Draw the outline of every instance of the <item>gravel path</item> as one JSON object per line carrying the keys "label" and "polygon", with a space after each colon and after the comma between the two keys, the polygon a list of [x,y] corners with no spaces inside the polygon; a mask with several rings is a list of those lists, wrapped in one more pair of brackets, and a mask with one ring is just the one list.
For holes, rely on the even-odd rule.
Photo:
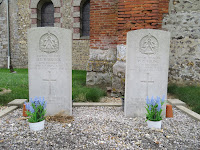
{"label": "gravel path", "polygon": [[45,122],[45,129],[37,132],[30,132],[27,120],[20,120],[22,109],[18,109],[6,116],[0,119],[1,126],[0,131],[0,149],[38,149],[88,149],[153,149],[200,149],[200,122],[196,121],[173,107],[174,118],[168,118],[163,120],[162,126],[162,130],[154,130],[148,129],[144,118],[125,118],[120,107],[74,107],[73,112],[74,120],[71,124],[51,122]]}

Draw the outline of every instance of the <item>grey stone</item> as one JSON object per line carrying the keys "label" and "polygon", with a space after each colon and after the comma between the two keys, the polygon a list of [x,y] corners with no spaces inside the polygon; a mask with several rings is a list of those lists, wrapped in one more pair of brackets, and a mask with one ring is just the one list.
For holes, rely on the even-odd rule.
{"label": "grey stone", "polygon": [[80,23],[79,22],[77,23],[73,23],[73,27],[76,28],[80,28]]}
{"label": "grey stone", "polygon": [[14,110],[18,108],[18,106],[11,106],[7,108],[2,111],[0,111],[0,118],[6,115]]}
{"label": "grey stone", "polygon": [[61,17],[61,13],[54,13],[54,17],[56,18],[60,18]]}
{"label": "grey stone", "polygon": [[112,79],[112,91],[111,96],[116,96],[114,97],[119,96],[120,96],[124,95],[125,83],[125,78],[119,77],[114,75]]}
{"label": "grey stone", "polygon": [[113,66],[113,74],[120,77],[124,78],[125,73],[126,69],[126,63],[121,61],[117,61]]}
{"label": "grey stone", "polygon": [[117,60],[125,61],[126,59],[126,45],[120,44],[122,45],[117,45]]}
{"label": "grey stone", "polygon": [[80,33],[74,33],[73,35],[73,39],[80,39]]}
{"label": "grey stone", "polygon": [[[127,37],[127,51],[126,70],[125,105],[125,117],[133,117],[140,116],[144,117],[146,112],[145,105],[146,107],[146,100],[147,96],[151,98],[153,95],[155,99],[157,96],[161,97],[164,95],[166,98],[167,94],[168,75],[169,59],[170,37],[170,33],[166,31],[157,30],[149,29],[143,29],[139,30],[133,31],[128,32]],[[163,112],[165,112],[165,106],[163,106]]]}
{"label": "grey stone", "polygon": [[179,106],[177,105],[186,106],[186,103],[182,101],[181,101],[178,99],[168,99],[167,101],[173,106]]}
{"label": "grey stone", "polygon": [[[41,0],[32,0],[30,4],[30,8],[37,8],[37,6],[40,1]],[[56,7],[61,7],[61,4],[59,0],[52,0],[52,2],[55,8]]]}
{"label": "grey stone", "polygon": [[8,106],[14,106],[23,107],[23,105],[26,101],[27,103],[27,99],[16,99],[8,103]]}
{"label": "grey stone", "polygon": [[28,62],[29,68],[29,98],[40,97],[44,97],[47,102],[47,115],[54,115],[62,111],[68,115],[72,115],[72,54],[72,34],[71,30],[67,29],[60,28],[54,27],[45,27],[47,28],[41,27],[43,28],[33,28],[28,30],[28,40],[29,64]]}
{"label": "grey stone", "polygon": [[87,85],[104,85],[104,87],[107,85],[111,84],[111,75],[109,73],[95,72],[87,72],[87,77],[86,81]]}
{"label": "grey stone", "polygon": [[105,61],[115,61],[116,59],[116,50],[114,49],[105,50],[95,49],[90,49],[90,60],[98,61],[97,60],[103,61],[107,60]]}
{"label": "grey stone", "polygon": [[88,61],[87,67],[87,71],[102,72],[112,72],[113,62],[109,62],[99,61]]}
{"label": "grey stone", "polygon": [[81,0],[73,0],[73,6],[80,6]]}
{"label": "grey stone", "polygon": [[80,17],[80,12],[73,12],[73,17]]}
{"label": "grey stone", "polygon": [[194,119],[198,121],[200,121],[200,115],[187,108],[183,106],[176,106],[176,107],[190,116]]}

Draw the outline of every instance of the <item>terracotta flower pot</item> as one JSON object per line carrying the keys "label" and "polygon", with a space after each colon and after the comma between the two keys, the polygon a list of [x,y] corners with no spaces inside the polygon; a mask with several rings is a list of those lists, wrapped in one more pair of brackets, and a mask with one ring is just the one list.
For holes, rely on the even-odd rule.
{"label": "terracotta flower pot", "polygon": [[166,118],[172,118],[173,116],[173,114],[172,105],[166,105]]}
{"label": "terracotta flower pot", "polygon": [[27,117],[26,111],[27,111],[24,103],[23,106],[23,117]]}

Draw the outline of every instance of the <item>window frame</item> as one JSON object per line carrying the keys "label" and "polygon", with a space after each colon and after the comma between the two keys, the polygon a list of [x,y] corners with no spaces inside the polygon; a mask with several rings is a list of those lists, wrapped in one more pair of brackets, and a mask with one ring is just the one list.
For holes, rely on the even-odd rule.
{"label": "window frame", "polygon": [[[83,9],[89,2],[90,4],[90,0],[82,0],[80,7],[80,39],[90,39],[90,29],[89,31],[89,35],[85,36],[83,36]],[[89,24],[90,27],[90,22]],[[88,20],[90,21],[90,19]]]}

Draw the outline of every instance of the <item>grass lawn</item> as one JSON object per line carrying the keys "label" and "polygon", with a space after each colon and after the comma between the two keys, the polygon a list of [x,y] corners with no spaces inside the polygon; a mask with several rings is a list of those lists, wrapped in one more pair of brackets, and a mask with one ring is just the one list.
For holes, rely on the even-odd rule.
{"label": "grass lawn", "polygon": [[168,93],[169,93],[173,95],[177,98],[185,102],[190,108],[191,109],[197,113],[200,114],[200,86],[181,86],[173,85],[169,85],[168,88]]}
{"label": "grass lawn", "polygon": [[9,73],[11,72],[7,69],[0,69],[0,88],[10,89],[11,91],[11,93],[7,93],[7,94],[0,95],[0,105],[4,105],[11,101],[15,99],[27,99],[28,97],[28,70],[26,69],[16,69],[14,70],[18,72],[16,73]]}
{"label": "grass lawn", "polygon": [[[27,99],[29,98],[28,87],[28,69],[16,69],[14,70],[18,73],[10,73],[8,69],[0,69],[0,89],[4,88],[6,89],[10,89],[11,91],[11,93],[0,95],[0,105],[5,105],[9,102],[15,99]],[[92,88],[86,87],[86,71],[73,70],[72,73],[72,91],[73,91],[72,95],[72,99],[75,101],[83,101],[81,102],[90,101],[99,101],[100,97],[105,96],[105,91],[101,89],[97,88]]]}

